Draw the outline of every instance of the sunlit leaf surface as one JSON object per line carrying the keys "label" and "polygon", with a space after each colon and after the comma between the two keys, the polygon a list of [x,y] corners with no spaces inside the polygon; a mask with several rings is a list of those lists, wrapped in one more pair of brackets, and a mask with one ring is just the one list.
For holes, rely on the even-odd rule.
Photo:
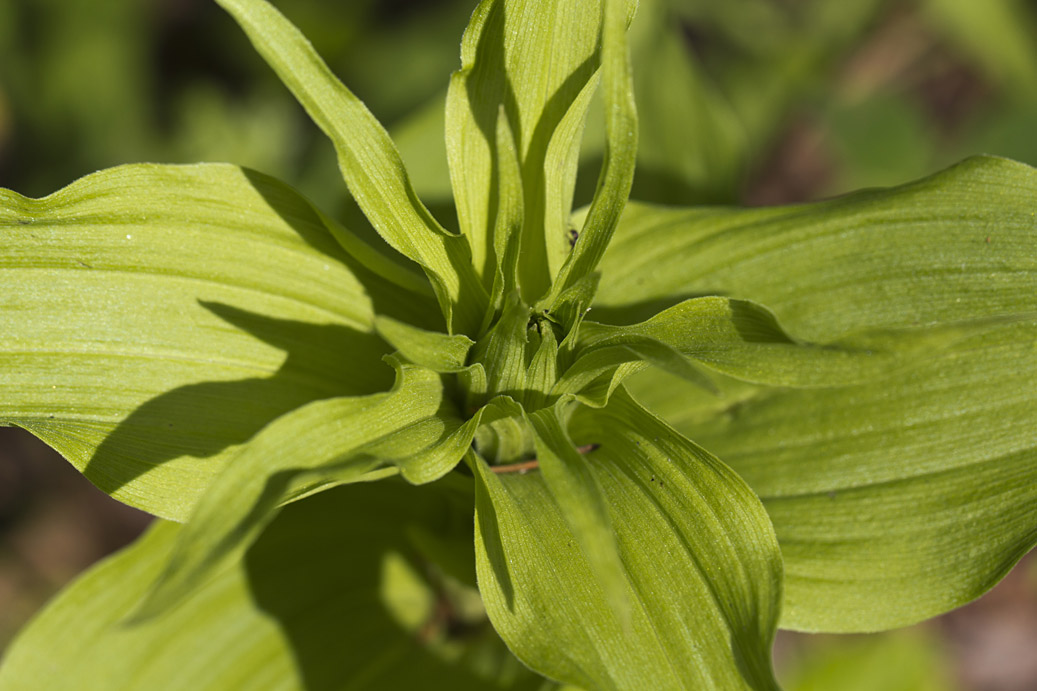
{"label": "sunlit leaf surface", "polygon": [[477,485],[477,568],[482,595],[494,626],[518,657],[547,676],[588,688],[773,688],[769,654],[780,601],[780,560],[767,518],[754,494],[722,464],[648,414],[621,393],[602,411],[584,410],[573,423],[576,443],[599,443],[601,448],[584,456],[585,473],[593,474],[608,506],[627,582],[631,619],[625,624],[618,619],[594,570],[540,472],[496,474],[479,458],[472,460],[480,479]]}
{"label": "sunlit leaf surface", "polygon": [[25,427],[57,449],[98,486],[121,500],[163,517],[181,520],[233,451],[275,417],[313,400],[385,390],[392,384],[392,370],[378,359],[390,349],[372,330],[375,305],[408,320],[431,301],[383,278],[341,248],[318,213],[289,187],[258,173],[227,165],[171,166],[133,165],[96,173],[42,200],[0,191],[0,367],[0,422]]}

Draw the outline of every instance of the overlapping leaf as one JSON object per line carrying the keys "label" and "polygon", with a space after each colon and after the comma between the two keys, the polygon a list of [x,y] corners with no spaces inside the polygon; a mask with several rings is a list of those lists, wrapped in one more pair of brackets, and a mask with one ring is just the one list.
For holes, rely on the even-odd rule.
{"label": "overlapping leaf", "polygon": [[138,615],[145,618],[170,607],[210,575],[239,557],[285,503],[338,484],[379,478],[398,470],[411,482],[427,483],[452,470],[470,444],[478,419],[464,423],[445,405],[441,378],[430,370],[404,365],[399,367],[397,385],[388,393],[369,396],[330,399],[305,406],[274,421],[244,447],[198,502],[159,583]]}
{"label": "overlapping leaf", "polygon": [[[510,162],[502,159],[497,135],[502,117],[507,119],[519,162],[523,200],[520,274],[523,298],[530,303],[544,294],[569,253],[569,218],[572,202],[580,137],[602,59],[626,61],[625,32],[632,8],[628,1],[582,4],[559,0],[546,3],[523,0],[487,1],[478,6],[462,44],[462,68],[452,79],[447,105],[447,135],[451,174],[462,228],[472,239],[477,268],[491,279],[499,177]],[[626,70],[610,83],[613,94],[627,87]],[[601,48],[618,38],[615,48]],[[628,136],[628,129],[616,136]],[[620,169],[612,165],[613,176]]]}
{"label": "overlapping leaf", "polygon": [[[123,501],[164,517],[182,520],[234,450],[275,417],[313,400],[385,390],[391,383],[391,370],[377,360],[389,348],[372,333],[373,307],[367,284],[379,308],[419,324],[431,301],[371,272],[379,264],[365,255],[360,262],[337,245],[322,217],[291,189],[265,176],[228,165],[170,166],[136,165],[95,173],[40,201],[0,191],[0,368],[0,422],[25,427],[57,449],[102,489]],[[361,244],[338,227],[334,231],[356,250]],[[369,361],[372,366],[354,367],[354,361]]]}
{"label": "overlapping leaf", "polygon": [[591,688],[774,688],[768,653],[777,619],[781,577],[780,557],[765,514],[754,494],[721,463],[649,415],[621,393],[602,412],[584,408],[572,422],[576,443],[598,442],[601,448],[581,458],[601,489],[612,520],[631,607],[629,624],[624,625],[615,615],[595,570],[539,472],[496,474],[474,455],[472,463],[477,473],[477,569],[484,602],[497,630],[520,659],[549,677]]}
{"label": "overlapping leaf", "polygon": [[[374,485],[343,487],[289,506],[249,551],[245,559],[219,573],[179,607],[147,623],[127,625],[124,621],[164,565],[182,527],[161,521],[140,542],[89,572],[56,600],[24,631],[7,653],[0,677],[3,688],[92,689],[147,689],[175,687],[220,690],[234,688],[342,688],[517,689],[540,688],[542,680],[526,671],[506,650],[477,610],[443,590],[444,579],[429,578],[429,556],[415,536],[431,531],[445,544],[466,552],[471,571],[471,488],[466,482],[413,488],[401,482],[388,481]],[[450,626],[467,626],[465,639],[451,638]]]}
{"label": "overlapping leaf", "polygon": [[677,353],[717,371],[751,382],[798,387],[830,387],[865,381],[906,366],[922,355],[930,355],[971,334],[995,327],[1008,319],[996,319],[915,329],[872,330],[847,336],[835,342],[822,345],[798,342],[786,333],[769,310],[750,301],[716,297],[703,297],[687,300],[663,311],[642,323],[624,327],[585,322],[581,331],[580,357],[559,383],[560,387],[572,388],[612,363],[646,360],[675,371],[672,355]]}
{"label": "overlapping leaf", "polygon": [[535,446],[540,472],[557,508],[579,543],[582,551],[605,594],[607,604],[622,626],[629,625],[630,609],[624,572],[604,493],[592,469],[573,444],[566,429],[566,401],[562,400],[557,405],[534,412],[529,418],[535,433]]}
{"label": "overlapping leaf", "polygon": [[[530,422],[540,469],[522,476],[469,455],[477,486],[477,571],[489,616],[515,654],[543,675],[592,688],[773,688],[769,653],[782,599],[781,561],[771,524],[753,490],[764,497],[788,563],[785,624],[807,629],[864,630],[907,623],[961,603],[990,586],[1035,542],[1037,463],[1034,327],[1018,314],[1036,309],[1033,168],[982,158],[914,185],[788,209],[739,211],[625,208],[638,134],[626,44],[630,2],[487,0],[477,8],[447,100],[448,149],[463,238],[445,232],[415,195],[398,152],[370,112],[336,79],[297,30],[264,0],[219,0],[335,144],[344,177],[359,205],[387,242],[426,271],[447,321],[447,334],[435,332],[421,286],[408,269],[386,260],[274,181],[229,167],[133,167],[96,175],[41,202],[2,193],[4,317],[13,334],[0,356],[5,371],[0,421],[25,426],[58,448],[108,492],[160,514],[193,521],[181,530],[162,524],[139,547],[85,579],[30,629],[2,673],[14,683],[143,688],[174,678],[195,689],[290,683],[315,687],[428,685],[459,647],[429,645],[457,622],[415,574],[432,560],[466,571],[468,554],[456,548],[457,508],[390,483],[310,497],[321,489],[399,472],[415,484],[439,479],[469,448],[483,414]],[[578,236],[568,234],[580,132],[601,66],[608,146],[597,192]],[[686,394],[660,373],[643,375],[641,397],[735,464],[751,484],[642,409],[618,384],[648,360],[725,392],[713,401]],[[905,340],[908,326],[1004,316],[1015,318],[948,347],[945,333]],[[866,383],[814,392],[757,388],[703,375],[688,359],[749,381],[796,386]],[[465,422],[452,410],[438,372],[456,373],[475,416]],[[392,392],[375,363],[390,345],[410,361]],[[883,349],[894,342],[930,358],[893,374]],[[616,243],[604,257],[597,316],[602,323],[580,322],[598,283],[596,269],[617,224]],[[163,576],[133,628],[118,627],[167,561]],[[788,337],[771,313],[748,299],[767,304],[811,346]],[[580,408],[568,428],[569,393],[601,409]],[[451,689],[478,683],[464,668],[450,678]],[[41,653],[70,661],[54,678]],[[89,625],[70,636],[68,622],[86,612]],[[228,257],[213,256],[213,242],[232,247]],[[282,624],[275,630],[254,603]]]}
{"label": "overlapping leaf", "polygon": [[[936,351],[896,374],[876,377],[863,385],[823,391],[797,392],[734,386],[725,397],[709,400],[661,373],[641,374],[634,384],[638,397],[737,469],[764,499],[783,547],[788,581],[784,625],[814,630],[872,630],[913,622],[966,602],[990,587],[1035,543],[1033,502],[1037,375],[1033,327],[1024,316],[1037,310],[1037,248],[1031,200],[1037,187],[1034,169],[999,159],[978,158],[913,185],[789,209],[673,211],[634,208],[618,246],[629,259],[635,245],[655,258],[655,264],[604,263],[625,293],[601,292],[606,302],[623,296],[613,316],[627,318],[659,296],[662,283],[676,291],[719,291],[764,301],[800,334],[833,339],[847,330],[973,319],[1016,313],[1022,318]],[[682,256],[690,270],[669,263],[669,255]]]}
{"label": "overlapping leaf", "polygon": [[243,28],[255,47],[335,145],[340,168],[353,196],[375,228],[390,245],[424,269],[435,289],[449,326],[459,332],[474,333],[482,320],[488,296],[473,268],[469,245],[463,238],[450,235],[436,221],[414,192],[399,154],[385,130],[363,104],[337,79],[301,33],[265,0],[217,0]]}
{"label": "overlapping leaf", "polygon": [[1037,196],[1037,171],[1028,166],[999,158],[975,157],[924,180],[892,189],[861,192],[815,204],[755,209],[679,209],[630,204],[601,267],[604,276],[591,319],[630,324],[687,298],[699,295],[722,295],[753,300],[771,308],[789,331],[804,339],[825,343],[860,329],[911,326],[1037,310],[1034,274],[1037,270],[1032,200]]}
{"label": "overlapping leaf", "polygon": [[400,353],[406,360],[437,372],[458,372],[464,367],[467,355],[474,342],[462,334],[450,335],[424,330],[407,323],[379,315],[375,320],[375,328],[386,341],[398,349]]}
{"label": "overlapping leaf", "polygon": [[709,400],[664,374],[641,375],[633,380],[637,397],[735,468],[762,498],[776,529],[785,562],[786,594],[782,625],[790,628],[831,631],[870,631],[910,624],[968,602],[992,587],[1037,540],[1037,325],[1021,323],[978,336],[897,375],[859,386],[813,391],[739,389],[724,398]]}
{"label": "overlapping leaf", "polygon": [[[554,283],[546,304],[552,306],[559,296],[593,272],[604,254],[617,225],[630,192],[635,169],[638,135],[637,116],[626,36],[629,14],[626,3],[622,0],[605,0],[601,40],[602,82],[605,111],[606,147],[597,187],[582,228]],[[573,155],[573,172],[576,161]]]}

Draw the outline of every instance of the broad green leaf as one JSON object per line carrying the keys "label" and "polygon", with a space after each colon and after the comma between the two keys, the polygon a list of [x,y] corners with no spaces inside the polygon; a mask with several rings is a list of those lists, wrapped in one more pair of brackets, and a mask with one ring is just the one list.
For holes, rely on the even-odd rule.
{"label": "broad green leaf", "polygon": [[568,257],[559,272],[546,303],[550,308],[558,296],[595,270],[607,247],[620,218],[631,188],[636,160],[638,135],[637,116],[626,36],[630,8],[624,0],[605,0],[601,40],[602,82],[606,115],[606,145],[603,164],[596,191],[583,226]]}
{"label": "broad green leaf", "polygon": [[[593,354],[604,349],[619,358],[626,352],[672,369],[670,349],[717,371],[750,382],[799,387],[835,386],[862,382],[904,366],[921,355],[927,355],[969,334],[995,325],[997,321],[916,329],[878,330],[855,334],[824,345],[797,342],[784,331],[769,310],[750,301],[716,297],[702,297],[684,301],[639,324],[623,327],[587,322],[583,324],[581,357],[599,364]],[[585,378],[593,369],[578,359],[573,376]],[[648,348],[662,344],[669,348]]]}
{"label": "broad green leaf", "polygon": [[507,116],[501,112],[506,81],[501,73],[503,45],[483,42],[482,38],[487,22],[491,22],[491,32],[499,34],[501,3],[496,0],[483,0],[477,6],[461,41],[461,68],[452,75],[447,93],[445,131],[450,178],[461,232],[469,238],[475,270],[484,278],[492,277],[498,208],[493,202],[498,190],[500,170],[497,134]]}
{"label": "broad green leaf", "polygon": [[[462,230],[472,238],[476,265],[487,276],[493,265],[490,255],[494,245],[496,198],[503,163],[497,136],[502,116],[508,119],[520,165],[523,200],[521,247],[521,290],[528,303],[544,295],[569,251],[568,234],[580,138],[587,109],[597,80],[602,2],[576,3],[571,0],[532,1],[528,0],[486,0],[478,6],[462,44],[462,68],[452,77],[447,106],[447,136],[451,174]],[[624,30],[630,11],[629,3],[621,2]]]}
{"label": "broad green leaf", "polygon": [[496,159],[498,184],[493,232],[493,245],[496,269],[491,295],[491,303],[495,312],[503,303],[504,297],[520,290],[519,279],[519,270],[521,263],[521,244],[524,213],[521,170],[512,132],[502,106],[498,119]]}
{"label": "broad green leaf", "polygon": [[372,331],[372,293],[379,309],[406,319],[435,304],[374,274],[336,244],[321,215],[293,190],[264,175],[227,165],[169,166],[133,165],[93,174],[43,199],[33,200],[0,189],[0,331],[5,335],[0,350],[0,424],[24,427],[58,450],[94,483],[120,500],[166,518],[182,520],[237,447],[281,414],[314,400],[382,391],[391,385],[391,369],[377,361],[388,348]]}
{"label": "broad green leaf", "polygon": [[527,368],[526,351],[527,339],[526,334],[530,317],[530,310],[520,299],[516,292],[504,297],[506,301],[500,318],[491,330],[478,342],[473,350],[473,358],[476,362],[487,363],[486,372],[488,383],[488,389],[491,394],[502,393],[520,399],[526,387],[526,372]]}
{"label": "broad green leaf", "polygon": [[413,363],[437,372],[458,372],[464,367],[468,352],[474,343],[462,334],[451,335],[423,330],[401,321],[381,316],[375,318],[375,327],[378,332],[388,343],[397,348],[406,359]]}
{"label": "broad green leaf", "polygon": [[383,394],[318,401],[277,419],[245,446],[203,495],[180,536],[169,565],[138,616],[151,617],[175,604],[220,567],[239,558],[284,504],[340,483],[379,479],[396,468],[411,483],[428,483],[441,477],[455,466],[471,443],[479,418],[463,423],[445,404],[442,379],[431,370],[398,364],[398,381],[392,391]]}
{"label": "broad green leaf", "polygon": [[542,681],[523,668],[506,650],[472,601],[476,594],[449,586],[411,535],[416,529],[430,530],[452,545],[467,546],[471,560],[471,489],[460,482],[413,488],[399,481],[343,487],[288,506],[250,549],[245,558],[215,575],[179,607],[149,622],[127,625],[125,621],[168,558],[182,527],[160,521],[141,541],[82,576],[43,611],[8,650],[0,674],[0,687],[15,689],[134,690],[180,688],[220,691],[243,688],[380,689],[465,689],[538,688]]}
{"label": "broad green leaf", "polygon": [[482,319],[488,297],[472,267],[470,247],[463,237],[452,236],[439,225],[414,192],[399,154],[385,130],[364,105],[332,73],[310,44],[290,22],[265,0],[216,0],[239,23],[255,47],[307,111],[316,124],[331,138],[339,158],[339,166],[352,195],[380,235],[395,249],[421,266],[429,276],[452,331],[474,333]]}
{"label": "broad green leaf", "polygon": [[591,569],[607,600],[607,606],[618,619],[621,626],[629,626],[631,603],[628,598],[626,579],[604,494],[589,463],[575,447],[565,427],[567,401],[561,400],[556,405],[533,412],[529,418],[535,432],[535,446],[540,472],[554,502],[572,533],[577,539]]}
{"label": "broad green leaf", "polygon": [[680,209],[630,205],[602,264],[603,280],[591,318],[612,323],[631,323],[687,298],[705,294],[747,298],[767,305],[790,332],[810,341],[827,342],[853,331],[869,328],[902,327],[1037,310],[1034,198],[1037,194],[1037,171],[1028,166],[997,158],[975,157],[929,178],[897,188],[862,192],[816,204],[760,209]]}
{"label": "broad green leaf", "polygon": [[[991,587],[1034,542],[1031,489],[1034,485],[1035,373],[1033,328],[1020,323],[989,330],[894,375],[853,388],[806,392],[740,390],[734,398],[703,406],[667,376],[637,387],[639,398],[737,469],[765,500],[783,547],[788,579],[784,626],[814,630],[872,630],[914,622],[969,601]],[[1033,313],[1037,306],[1037,261],[1032,200],[1037,192],[1037,172],[1025,165],[986,157],[971,159],[931,178],[898,188],[861,193],[817,204],[781,209],[689,211],[634,208],[615,246],[624,261],[602,264],[609,290],[602,301],[616,305],[611,317],[626,318],[659,300],[663,307],[686,293],[719,292],[765,301],[795,333],[817,340],[833,339],[850,330],[981,319],[993,315]],[[644,249],[644,265],[628,259]],[[681,421],[682,411],[699,422]]]}
{"label": "broad green leaf", "polygon": [[673,377],[645,372],[632,380],[636,397],[736,469],[762,498],[781,542],[786,578],[782,627],[816,631],[871,631],[911,624],[966,603],[991,588],[1037,540],[1037,324],[1017,323],[977,336],[895,375],[855,387],[804,391],[742,388],[708,402]]}
{"label": "broad green leaf", "polygon": [[575,443],[599,443],[601,447],[582,457],[599,486],[607,506],[626,577],[632,619],[626,628],[617,620],[585,554],[580,537],[573,534],[541,473],[496,473],[473,453],[470,461],[477,474],[476,562],[481,592],[491,621],[515,654],[534,669],[550,677],[587,688],[776,688],[769,659],[781,594],[781,565],[777,545],[762,506],[745,484],[725,466],[637,406],[625,394],[617,393],[604,411],[581,408],[572,422]]}

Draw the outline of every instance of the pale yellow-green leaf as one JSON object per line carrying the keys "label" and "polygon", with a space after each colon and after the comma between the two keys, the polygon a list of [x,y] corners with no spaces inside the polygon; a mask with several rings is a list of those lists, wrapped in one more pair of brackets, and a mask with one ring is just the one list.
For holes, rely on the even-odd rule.
{"label": "pale yellow-green leaf", "polygon": [[564,264],[560,269],[545,304],[550,307],[559,296],[594,270],[604,254],[622,214],[633,181],[637,150],[638,125],[630,62],[626,37],[630,8],[625,0],[605,0],[601,36],[602,87],[604,96],[606,143],[603,162],[596,190],[583,225]]}
{"label": "pale yellow-green leaf", "polygon": [[601,267],[603,278],[591,320],[632,324],[689,297],[712,294],[753,300],[771,308],[788,331],[804,339],[823,343],[860,329],[913,326],[1037,310],[1037,209],[1037,171],[1030,166],[998,158],[976,156],[929,178],[896,188],[867,191],[812,204],[752,209],[706,208],[690,209],[629,205]]}
{"label": "pale yellow-green leaf", "polygon": [[670,375],[646,372],[630,380],[637,398],[733,467],[761,497],[778,534],[785,563],[786,591],[782,627],[814,631],[871,631],[911,624],[966,603],[995,585],[1037,540],[1037,324],[1017,323],[976,336],[896,374],[858,386],[820,390],[755,389],[741,384],[719,398],[700,395]]}
{"label": "pale yellow-green leaf", "polygon": [[670,688],[776,688],[768,659],[781,597],[781,566],[777,545],[762,507],[747,486],[720,462],[642,410],[624,394],[618,392],[605,410],[580,409],[572,423],[576,444],[598,443],[600,448],[583,456],[587,470],[600,485],[625,573],[631,612],[627,626],[618,621],[581,545],[540,473],[495,473],[477,456],[470,461],[478,475],[476,540],[478,581],[490,619],[514,653],[532,668],[552,678],[589,689]]}
{"label": "pale yellow-green leaf", "polygon": [[459,332],[474,333],[483,317],[488,297],[472,266],[470,249],[466,240],[446,232],[416,196],[398,152],[385,130],[364,105],[333,74],[308,41],[290,22],[265,0],[216,0],[243,28],[255,47],[304,107],[314,121],[332,140],[339,158],[339,166],[351,193],[375,228],[392,247],[422,266],[432,283],[450,327]]}
{"label": "pale yellow-green leaf", "polygon": [[320,214],[292,189],[266,176],[229,165],[165,166],[132,165],[95,173],[39,201],[0,190],[0,369],[0,424],[23,426],[54,447],[99,487],[123,501],[163,517],[182,520],[237,447],[275,418],[312,400],[386,390],[392,382],[391,369],[378,360],[389,348],[372,331],[375,304],[402,319],[429,309],[434,303],[373,273],[338,244]]}

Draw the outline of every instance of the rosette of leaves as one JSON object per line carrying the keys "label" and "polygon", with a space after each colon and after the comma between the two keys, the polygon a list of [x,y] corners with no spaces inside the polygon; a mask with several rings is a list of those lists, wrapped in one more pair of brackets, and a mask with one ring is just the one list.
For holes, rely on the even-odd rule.
{"label": "rosette of leaves", "polygon": [[[2,192],[0,422],[25,428],[51,445],[103,490],[162,519],[137,544],[83,576],[31,623],[7,653],[0,680],[7,688],[537,688],[562,683],[589,689],[775,688],[769,652],[777,626],[810,631],[873,631],[918,621],[976,598],[1003,576],[1037,539],[1035,170],[1006,160],[979,157],[911,185],[782,209],[676,208],[629,203],[638,129],[626,45],[632,2],[484,0],[474,12],[446,100],[446,141],[460,234],[449,233],[422,204],[388,135],[289,22],[264,0],[219,0],[334,145],[349,192],[386,243],[370,245],[272,177],[229,165],[131,165],[95,173],[39,201]],[[606,151],[593,201],[585,210],[571,209],[583,121],[596,88],[605,106]]]}

